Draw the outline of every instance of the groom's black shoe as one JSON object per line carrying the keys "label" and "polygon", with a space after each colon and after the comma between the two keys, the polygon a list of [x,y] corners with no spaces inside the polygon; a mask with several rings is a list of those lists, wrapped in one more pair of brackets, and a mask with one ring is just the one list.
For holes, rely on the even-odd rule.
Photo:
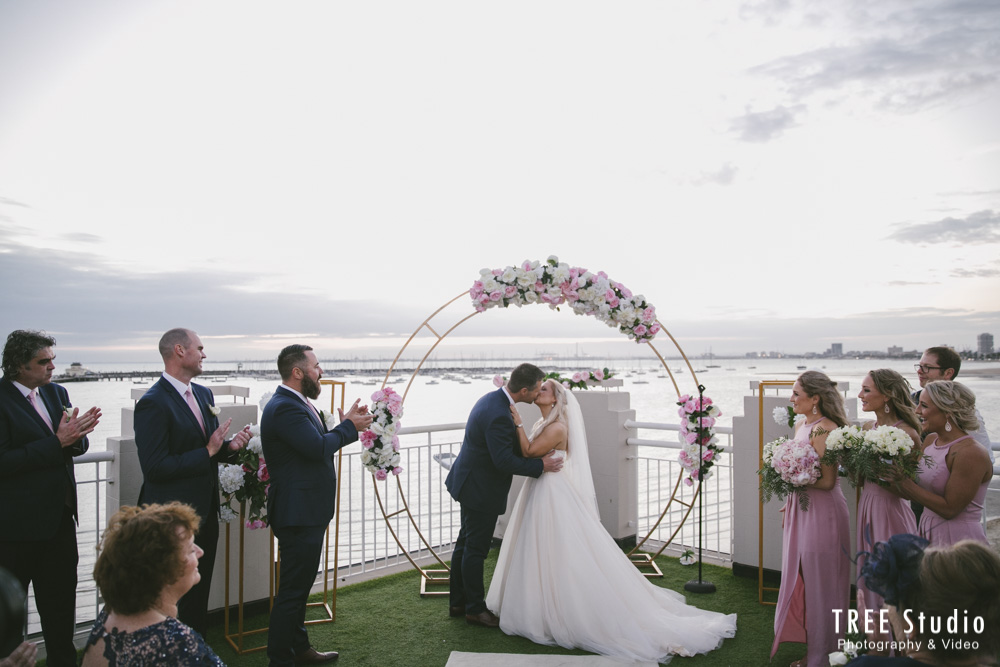
{"label": "groom's black shoe", "polygon": [[310,646],[306,651],[296,655],[294,660],[296,665],[307,665],[324,664],[338,660],[339,655],[336,651],[324,652],[318,652],[315,648]]}
{"label": "groom's black shoe", "polygon": [[485,610],[477,614],[466,614],[465,618],[468,624],[491,628],[499,627],[499,618],[494,614],[488,610]]}
{"label": "groom's black shoe", "polygon": [[465,605],[460,605],[458,606],[449,606],[449,617],[459,617],[465,615]]}

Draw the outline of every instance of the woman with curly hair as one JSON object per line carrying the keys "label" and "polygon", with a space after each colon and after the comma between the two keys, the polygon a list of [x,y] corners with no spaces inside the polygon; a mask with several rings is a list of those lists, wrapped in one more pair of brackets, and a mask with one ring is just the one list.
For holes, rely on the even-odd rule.
{"label": "woman with curly hair", "polygon": [[141,507],[123,507],[112,517],[101,541],[93,575],[106,604],[96,620],[85,648],[82,667],[136,667],[148,665],[201,665],[216,666],[224,664],[198,634],[176,619],[178,600],[199,581],[198,560],[203,551],[193,542],[200,519],[190,506],[174,502],[164,505],[145,505]]}
{"label": "woman with curly hair", "polygon": [[899,481],[901,493],[925,506],[918,527],[919,534],[936,546],[945,546],[968,538],[988,544],[982,522],[982,516],[987,490],[993,475],[993,468],[986,449],[969,435],[980,427],[975,414],[975,394],[962,384],[951,381],[934,381],[926,384],[920,395],[916,412],[927,434],[923,444],[923,453],[931,461],[921,466],[917,482],[904,478]]}
{"label": "woman with curly hair", "polygon": [[[917,532],[916,520],[907,500],[901,497],[892,484],[879,480],[861,479],[857,482],[863,485],[857,509],[856,536],[857,549],[864,551],[871,548],[875,543],[887,541],[892,535]],[[869,372],[862,382],[858,397],[863,411],[874,413],[876,418],[864,424],[863,429],[867,431],[882,426],[896,427],[904,431],[913,441],[913,454],[919,456],[920,444],[920,424],[913,410],[910,385],[902,375],[892,369],[877,369]],[[863,580],[858,579],[858,607],[864,617],[864,610],[878,611],[882,606],[882,597],[864,586]],[[858,568],[859,576],[861,565],[859,561]]]}
{"label": "woman with curly hair", "polygon": [[[807,643],[807,655],[794,663],[792,667],[828,667],[828,653],[836,650],[843,628],[838,632],[834,610],[848,609],[850,582],[850,528],[846,499],[839,485],[836,465],[823,465],[817,481],[790,495],[784,507],[782,574],[774,625],[775,637],[772,646],[772,658],[781,642]],[[796,426],[795,439],[809,444],[821,458],[826,449],[827,433],[847,423],[843,402],[836,383],[822,372],[808,371],[799,376],[793,387],[790,400],[795,413],[805,417]],[[808,498],[808,509],[803,509],[797,496],[804,492]]]}

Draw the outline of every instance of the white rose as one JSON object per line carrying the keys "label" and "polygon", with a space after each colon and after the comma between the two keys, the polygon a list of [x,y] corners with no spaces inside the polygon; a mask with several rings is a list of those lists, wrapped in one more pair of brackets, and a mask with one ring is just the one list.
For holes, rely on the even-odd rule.
{"label": "white rose", "polygon": [[252,452],[260,456],[262,453],[262,442],[260,436],[254,436],[248,441],[247,445],[247,449]]}
{"label": "white rose", "polygon": [[493,292],[499,289],[499,285],[492,275],[489,277],[483,280],[483,288],[484,292],[488,294]]}
{"label": "white rose", "polygon": [[833,652],[829,654],[829,660],[831,667],[836,666],[840,666],[848,664],[848,659],[845,653],[837,651],[839,652]]}
{"label": "white rose", "polygon": [[554,281],[558,283],[563,283],[569,280],[569,271],[567,265],[559,265],[553,269],[552,273]]}
{"label": "white rose", "polygon": [[533,291],[527,291],[524,295],[524,301],[529,304],[533,304],[539,302],[539,297],[537,293]]}
{"label": "white rose", "polygon": [[219,521],[223,523],[228,523],[238,518],[238,514],[228,505],[222,505],[219,509]]}
{"label": "white rose", "polygon": [[509,266],[504,269],[504,270],[500,277],[502,282],[509,284],[513,284],[517,280],[519,271]]}
{"label": "white rose", "polygon": [[371,462],[372,458],[372,454],[370,450],[365,449],[361,452],[360,459],[363,465],[367,465]]}
{"label": "white rose", "polygon": [[533,286],[536,281],[535,272],[519,270],[516,281],[519,286],[523,288],[528,288]]}

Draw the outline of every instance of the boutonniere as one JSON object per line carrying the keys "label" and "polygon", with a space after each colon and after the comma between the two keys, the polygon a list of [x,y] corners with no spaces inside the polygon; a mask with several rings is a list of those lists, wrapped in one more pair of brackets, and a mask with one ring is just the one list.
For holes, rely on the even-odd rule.
{"label": "boutonniere", "polygon": [[210,414],[217,417],[221,412],[221,408],[213,405],[208,407],[208,411],[209,409]]}
{"label": "boutonniere", "polygon": [[68,422],[71,418],[71,412],[72,408],[69,406],[63,406],[63,411],[66,419]]}

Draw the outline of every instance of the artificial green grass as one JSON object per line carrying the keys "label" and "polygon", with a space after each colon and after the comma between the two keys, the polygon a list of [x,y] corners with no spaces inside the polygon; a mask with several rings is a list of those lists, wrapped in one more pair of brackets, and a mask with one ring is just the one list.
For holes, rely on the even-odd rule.
{"label": "artificial green grass", "polygon": [[[507,636],[500,630],[470,626],[461,618],[449,618],[447,596],[424,598],[419,597],[419,575],[414,570],[339,588],[335,623],[307,626],[312,644],[319,650],[336,650],[340,652],[340,665],[381,667],[394,666],[444,666],[452,651],[532,654],[588,655],[583,651],[540,645],[520,637]],[[697,578],[697,566],[681,566],[675,557],[662,557],[656,560],[665,577],[649,580],[654,584],[684,593],[689,604],[702,608],[737,615],[737,632],[735,638],[724,640],[722,647],[708,654],[687,658],[675,657],[672,662],[675,667],[744,666],[768,665],[773,634],[774,606],[759,606],[756,579],[735,577],[730,569],[705,565],[703,579],[717,586],[717,593],[699,595],[685,592],[682,587],[686,581]],[[226,664],[236,666],[268,665],[266,654],[262,652],[238,656],[224,639],[222,624],[210,628],[207,640]],[[783,667],[805,654],[805,645],[785,643],[774,657],[774,666]],[[266,627],[268,616],[261,614],[246,620],[246,628]],[[495,565],[498,551],[493,549],[486,562],[487,587]]]}

